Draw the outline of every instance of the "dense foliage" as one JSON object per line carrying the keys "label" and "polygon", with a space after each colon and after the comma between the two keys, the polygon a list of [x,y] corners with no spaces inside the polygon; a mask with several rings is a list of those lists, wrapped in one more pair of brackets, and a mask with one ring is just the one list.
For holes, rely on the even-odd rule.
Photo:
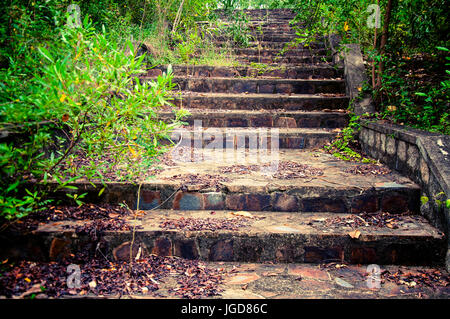
{"label": "dense foliage", "polygon": [[[144,71],[143,60],[145,56],[136,57],[137,46],[130,40],[118,41],[114,34],[108,32],[98,24],[92,25],[89,15],[85,15],[82,25],[70,25],[66,23],[70,17],[66,12],[66,8],[61,2],[37,1],[30,4],[14,0],[2,17],[2,37],[2,68],[0,72],[0,128],[2,136],[0,143],[0,168],[2,177],[0,183],[0,216],[8,219],[21,217],[49,202],[46,191],[51,188],[44,186],[56,181],[56,188],[73,188],[68,182],[81,178],[90,181],[106,181],[110,179],[135,181],[142,167],[148,167],[154,157],[163,150],[160,141],[169,135],[172,128],[178,125],[182,111],[173,123],[168,124],[159,120],[154,112],[157,108],[170,104],[172,85],[170,72],[149,83],[142,83],[135,77]],[[100,22],[104,22],[111,18],[105,8],[105,15],[94,6],[87,11],[95,11]],[[84,194],[68,194],[79,205]],[[40,182],[40,188],[29,182]]]}
{"label": "dense foliage", "polygon": [[302,23],[298,28],[298,42],[306,43],[318,34],[340,34],[344,43],[360,43],[369,64],[367,68],[371,83],[366,84],[373,94],[381,116],[403,124],[432,131],[439,131],[450,135],[449,112],[449,84],[450,68],[448,64],[449,56],[449,28],[446,18],[449,4],[444,0],[379,0],[380,11],[379,28],[373,28],[375,13],[372,0],[316,0],[302,1],[294,1],[298,13],[297,21]]}

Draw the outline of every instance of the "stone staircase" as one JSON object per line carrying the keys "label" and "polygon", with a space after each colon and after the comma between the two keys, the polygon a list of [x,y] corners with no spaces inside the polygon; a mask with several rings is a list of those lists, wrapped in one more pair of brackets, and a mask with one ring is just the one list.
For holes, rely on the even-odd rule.
{"label": "stone staircase", "polygon": [[[100,198],[105,203],[127,202],[131,207],[146,211],[138,220],[129,219],[137,227],[136,232],[108,231],[103,242],[103,253],[108,256],[127,260],[130,250],[122,247],[131,241],[149,253],[220,262],[344,263],[367,264],[440,265],[444,260],[446,248],[445,236],[419,215],[420,189],[415,183],[394,171],[383,175],[376,172],[360,173],[365,164],[342,161],[320,150],[322,146],[333,139],[348,122],[347,109],[350,100],[345,94],[342,66],[333,64],[325,43],[319,40],[310,48],[300,47],[288,49],[280,58],[278,50],[295,36],[289,24],[294,14],[285,10],[267,11],[248,11],[252,26],[261,28],[265,36],[258,47],[235,48],[235,54],[242,58],[240,67],[187,66],[173,65],[174,78],[183,96],[175,103],[191,112],[186,126],[172,137],[179,145],[162,160],[154,177],[139,185],[111,183]],[[66,227],[78,222],[65,222],[43,224],[36,233],[44,255],[53,247],[55,238],[62,238],[73,252],[93,241],[89,235],[72,237]],[[212,218],[234,224],[235,228],[219,227],[213,231],[201,227],[194,230],[162,227],[165,221],[181,219],[196,226],[211,223]],[[87,183],[77,183],[87,194],[86,201],[98,201],[98,189]],[[262,63],[271,63],[271,68],[257,69],[249,63],[255,59]],[[159,116],[168,120],[174,115],[164,109]],[[20,240],[10,239],[11,245],[20,246]],[[154,74],[150,73],[143,81],[154,79]],[[27,238],[21,242],[25,248],[31,239]],[[365,213],[374,214],[374,222]]]}
{"label": "stone staircase", "polygon": [[[335,261],[356,263],[409,264],[428,264],[443,261],[444,235],[418,216],[419,186],[394,172],[384,175],[361,175],[349,173],[359,164],[345,162],[317,150],[332,139],[348,122],[346,111],[350,100],[345,93],[342,65],[333,65],[330,50],[321,38],[308,47],[299,46],[279,52],[296,36],[289,23],[295,14],[286,10],[249,10],[248,14],[251,27],[259,41],[252,42],[249,48],[234,48],[234,52],[242,64],[238,67],[187,66],[174,66],[174,81],[178,84],[182,98],[175,103],[191,112],[184,131],[174,138],[181,150],[170,158],[178,160],[174,166],[162,165],[163,170],[156,175],[156,179],[142,186],[139,209],[150,210],[143,222],[145,236],[153,237],[153,242],[146,239],[144,243],[154,251],[169,247],[167,253],[182,257],[214,261],[274,262],[326,262]],[[210,231],[162,230],[158,225],[167,219],[205,220],[211,217],[229,219],[235,211],[249,212],[250,226],[234,231],[222,230]],[[322,222],[342,218],[357,219],[356,214],[378,212],[388,212],[395,216],[407,212],[412,212],[394,229],[387,227],[362,227],[360,237],[353,238],[348,234],[355,227],[336,227]],[[320,169],[324,175],[299,178],[296,174],[303,169],[303,165]],[[293,178],[277,174],[267,175],[261,167],[275,164],[281,173],[292,174]],[[225,35],[216,39],[218,46],[229,42]],[[267,64],[271,67],[257,69],[253,63]],[[170,119],[171,113],[167,111],[160,113],[163,118]],[[207,177],[192,182],[192,175]],[[261,132],[269,132],[266,140]],[[258,168],[254,169],[255,157]]]}

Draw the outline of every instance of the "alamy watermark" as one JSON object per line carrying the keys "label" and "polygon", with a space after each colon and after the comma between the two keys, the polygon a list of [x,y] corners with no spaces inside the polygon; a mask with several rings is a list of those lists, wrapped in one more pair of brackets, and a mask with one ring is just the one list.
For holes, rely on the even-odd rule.
{"label": "alamy watermark", "polygon": [[74,28],[79,27],[82,25],[81,20],[81,10],[78,4],[70,4],[67,8],[67,13],[69,14],[67,20],[67,26],[70,28]]}
{"label": "alamy watermark", "polygon": [[381,17],[381,15],[380,6],[376,4],[372,4],[367,7],[366,12],[370,13],[369,17],[367,19],[367,26],[370,28],[380,28],[381,26],[381,21],[380,23]]}
{"label": "alamy watermark", "polygon": [[379,266],[375,264],[370,264],[372,265],[368,265],[366,271],[368,275],[367,274],[366,284],[369,289],[380,289],[381,285],[381,270]]}
{"label": "alamy watermark", "polygon": [[76,289],[81,288],[81,270],[79,265],[74,264],[70,264],[69,266],[68,264],[67,270],[68,276],[66,281],[68,289]]}
{"label": "alamy watermark", "polygon": [[279,152],[279,128],[217,128],[213,127],[203,128],[202,120],[195,120],[192,129],[181,128],[174,130],[171,139],[178,144],[172,151],[172,159],[175,161],[205,162],[209,161],[218,162],[226,164],[240,164],[244,163],[249,164],[261,164],[261,171],[268,174],[272,174],[276,172],[278,168]]}

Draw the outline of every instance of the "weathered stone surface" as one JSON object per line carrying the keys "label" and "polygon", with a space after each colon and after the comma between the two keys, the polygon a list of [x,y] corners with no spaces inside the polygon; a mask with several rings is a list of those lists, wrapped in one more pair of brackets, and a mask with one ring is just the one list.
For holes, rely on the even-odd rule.
{"label": "weathered stone surface", "polygon": [[174,102],[175,105],[196,109],[223,109],[240,110],[277,109],[282,108],[286,110],[302,110],[307,111],[323,109],[345,109],[349,101],[348,97],[334,96],[330,97],[326,96],[306,95],[297,95],[253,94],[255,93],[245,94],[217,93],[206,93],[190,92],[189,95],[185,94],[181,96],[182,100],[178,97]]}
{"label": "weathered stone surface", "polygon": [[274,126],[273,121],[274,123],[274,118],[270,116],[260,117],[253,117],[249,116],[250,118],[250,126],[253,127],[272,127]]}
{"label": "weathered stone surface", "polygon": [[361,130],[360,136],[360,140],[366,144],[368,139],[369,130],[363,127]]}
{"label": "weathered stone surface", "polygon": [[375,132],[373,131],[368,131],[368,136],[367,143],[370,147],[374,147],[375,138],[374,135],[375,137]]}
{"label": "weathered stone surface", "polygon": [[361,264],[366,263],[370,264],[374,263],[378,260],[377,255],[376,249],[372,247],[356,247],[351,250],[351,255],[350,259],[352,263],[357,264]]}
{"label": "weathered stone surface", "polygon": [[400,194],[396,192],[391,192],[383,195],[381,202],[381,209],[383,212],[398,213],[403,213],[408,211],[410,206],[409,204],[409,200],[406,195]]}
{"label": "weathered stone surface", "polygon": [[303,247],[295,246],[296,245],[283,244],[285,245],[280,245],[276,250],[275,255],[276,261],[281,262],[288,263],[298,261],[300,260],[302,255],[303,255],[304,251]]}
{"label": "weathered stone surface", "polygon": [[224,195],[222,193],[218,192],[210,192],[212,193],[207,193],[203,194],[204,197],[205,209],[211,209],[213,210],[218,209],[216,210],[224,209],[225,207]]}
{"label": "weathered stone surface", "polygon": [[54,238],[51,243],[50,249],[49,252],[49,256],[50,260],[60,260],[65,258],[69,256],[71,252],[70,245],[71,245],[71,241],[67,239],[63,238]]}
{"label": "weathered stone surface", "polygon": [[175,195],[173,203],[173,209],[184,210],[198,210],[203,209],[204,205],[204,199],[202,195],[203,194],[196,193],[192,193],[184,192],[180,191]]}
{"label": "weathered stone surface", "polygon": [[396,142],[394,138],[390,136],[388,136],[386,142],[386,151],[388,155],[393,156],[396,152]]}
{"label": "weathered stone surface", "polygon": [[[275,94],[306,94],[329,93],[338,93],[344,90],[344,81],[340,80],[314,80],[292,79],[266,79],[244,78],[231,78],[199,77],[195,78],[175,76],[173,82],[177,84],[179,88],[184,91],[210,93],[252,93]],[[305,59],[305,57],[300,57],[300,59]],[[292,56],[291,60],[296,58]],[[153,79],[151,76],[147,79]],[[265,59],[271,59],[270,57]]]}
{"label": "weathered stone surface", "polygon": [[113,252],[113,256],[116,261],[129,261],[134,259],[137,255],[139,252],[141,257],[145,257],[146,251],[145,245],[141,244],[143,243],[137,243],[125,242],[114,248]]}
{"label": "weathered stone surface", "polygon": [[367,196],[363,196],[357,197],[352,200],[351,207],[352,213],[361,213],[365,212],[367,213],[371,213],[375,212],[379,210],[379,202],[378,197],[374,196],[366,195]]}
{"label": "weathered stone surface", "polygon": [[240,273],[240,274],[230,277],[228,281],[227,279],[227,284],[232,285],[242,285],[250,283],[260,278],[260,276],[254,273]]}
{"label": "weathered stone surface", "polygon": [[225,241],[220,241],[216,243],[210,248],[209,259],[209,260],[214,261],[230,261],[234,260],[233,240],[223,240]]}
{"label": "weathered stone surface", "polygon": [[146,76],[151,77],[156,77],[162,75],[162,71],[160,69],[156,69],[157,68],[153,69],[149,69],[146,74]]}
{"label": "weathered stone surface", "polygon": [[276,127],[281,127],[296,128],[297,126],[296,120],[293,118],[285,117],[281,117],[277,119],[276,123]]}
{"label": "weathered stone surface", "polygon": [[[151,253],[162,256],[173,256],[211,261],[276,262],[285,263],[297,262],[320,263],[324,262],[401,263],[413,262],[417,264],[437,263],[444,258],[446,245],[444,235],[417,216],[402,217],[402,222],[396,224],[398,228],[392,229],[385,227],[362,227],[359,239],[351,239],[348,233],[353,229],[351,225],[335,225],[325,220],[353,217],[346,213],[321,213],[263,212],[252,212],[248,216],[237,217],[234,211],[198,211],[180,211],[154,210],[148,212],[139,222],[140,227],[136,228],[134,232],[133,257],[140,253],[142,257],[147,251],[143,245],[143,240]],[[99,235],[98,241],[102,242],[102,252],[108,259],[111,253],[116,260],[129,260],[132,231],[110,231]],[[166,228],[162,225],[169,219],[182,219],[197,219],[197,225],[211,225],[210,218],[216,218],[226,221],[225,225],[236,226],[232,229],[223,229],[219,227],[213,230],[185,228]],[[66,221],[64,224],[52,223],[41,227],[32,238],[28,238],[27,242],[32,241],[36,247],[44,244],[49,239],[79,223]],[[82,236],[72,243],[72,252],[82,250],[87,253],[96,254],[97,246],[89,236]],[[22,254],[30,253],[25,246],[16,246],[21,249]],[[10,237],[15,243],[26,242],[18,238]],[[129,218],[131,223],[135,217]]]}
{"label": "weathered stone surface", "polygon": [[294,196],[280,193],[278,193],[274,195],[273,203],[274,201],[273,208],[277,211],[295,212],[300,210],[298,199]]}
{"label": "weathered stone surface", "polygon": [[380,139],[380,149],[382,153],[385,153],[386,151],[386,136],[385,134],[381,134]]}
{"label": "weathered stone surface", "polygon": [[323,269],[319,269],[319,267],[315,267],[311,265],[301,264],[294,264],[288,266],[288,275],[290,275],[302,278],[307,278],[319,280],[328,280],[329,278],[326,271]]}
{"label": "weathered stone surface", "polygon": [[419,151],[416,145],[410,144],[408,148],[407,155],[407,163],[408,167],[413,171],[411,172],[416,172],[418,171],[419,155]]}
{"label": "weathered stone surface", "polygon": [[271,206],[271,199],[270,195],[264,194],[246,194],[244,195],[228,195],[226,199],[226,205],[227,209],[238,210],[243,210],[258,211],[265,210]]}
{"label": "weathered stone surface", "polygon": [[258,94],[259,93],[274,94],[275,92],[275,85],[273,84],[263,84],[259,86]]}
{"label": "weathered stone surface", "polygon": [[428,184],[429,180],[429,170],[428,165],[422,157],[420,160],[420,172],[422,181],[424,184]]}
{"label": "weathered stone surface", "polygon": [[[178,134],[172,134],[171,141],[178,144],[182,140],[190,139],[198,147],[206,148],[212,143],[217,146],[226,149],[238,148],[242,149],[247,148],[253,148],[270,149],[272,141],[275,143],[277,142],[276,138],[278,135],[278,145],[279,149],[308,149],[317,147],[331,141],[338,133],[330,130],[323,130],[316,128],[280,128],[270,131],[269,138],[266,138],[269,133],[266,131],[262,131],[258,128],[253,128],[235,127],[232,132],[229,128],[210,127],[207,132],[208,138],[203,134],[194,134],[194,128],[189,128],[184,131],[184,135]],[[261,143],[264,139],[268,144],[262,145]]]}
{"label": "weathered stone surface", "polygon": [[[334,67],[330,65],[323,65],[311,66],[307,65],[299,66],[288,66],[282,69],[277,68],[260,71],[250,66],[232,67],[218,67],[194,65],[188,68],[181,66],[173,65],[173,71],[174,73],[181,76],[191,75],[197,77],[201,76],[206,77],[221,77],[268,76],[283,78],[300,79],[307,79],[311,78],[316,79],[343,77],[343,67]],[[167,67],[163,66],[158,68],[163,72],[167,72]]]}
{"label": "weathered stone surface", "polygon": [[174,246],[174,255],[183,258],[194,260],[199,258],[199,251],[195,240],[191,239],[186,239],[188,240],[179,240],[175,241]]}
{"label": "weathered stone surface", "polygon": [[160,205],[161,203],[161,195],[160,191],[156,191],[144,190],[141,193],[139,205],[139,209],[144,210],[149,210],[154,208]]}
{"label": "weathered stone surface", "polygon": [[231,195],[227,195],[226,200],[226,208],[232,210],[244,210],[246,206],[246,196],[244,195],[240,195],[235,194]]}
{"label": "weathered stone surface", "polygon": [[172,242],[169,238],[165,237],[160,237],[156,239],[155,238],[154,245],[152,251],[153,254],[160,256],[172,256]]}
{"label": "weathered stone surface", "polygon": [[330,261],[343,261],[344,259],[343,249],[340,247],[321,248],[315,247],[305,247],[304,262],[311,263],[318,263]]}
{"label": "weathered stone surface", "polygon": [[344,55],[344,75],[346,83],[346,92],[349,97],[354,100],[354,106],[355,112],[358,116],[364,113],[371,113],[374,111],[374,107],[369,96],[367,94],[361,98],[359,96],[362,88],[367,79],[364,63],[360,48],[358,44],[345,44]]}
{"label": "weathered stone surface", "polygon": [[246,196],[246,203],[245,208],[246,210],[255,211],[261,211],[266,210],[271,207],[270,201],[271,203],[271,196],[267,194],[250,194]]}
{"label": "weathered stone surface", "polygon": [[405,142],[400,140],[398,143],[397,154],[397,155],[402,162],[405,162],[406,160],[406,150],[407,146]]}
{"label": "weathered stone surface", "polygon": [[346,212],[347,210],[345,203],[339,199],[318,198],[316,199],[304,199],[300,202],[302,202],[302,210],[306,212],[332,212],[339,213]]}

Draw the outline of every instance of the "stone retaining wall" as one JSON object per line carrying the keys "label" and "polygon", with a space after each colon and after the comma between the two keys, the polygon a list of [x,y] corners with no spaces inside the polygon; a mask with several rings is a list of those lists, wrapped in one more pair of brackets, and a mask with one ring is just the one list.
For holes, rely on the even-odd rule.
{"label": "stone retaining wall", "polygon": [[[359,138],[363,152],[405,175],[409,177],[421,187],[421,203],[420,212],[435,226],[445,233],[449,244],[445,262],[447,268],[450,272],[450,211],[446,206],[446,200],[450,198],[450,136],[437,133],[432,133],[407,127],[379,122],[362,122]],[[344,78],[346,83],[347,93],[351,100],[355,114],[359,115],[374,112],[375,108],[370,96],[366,94],[361,96],[360,89],[367,80],[363,59],[359,45],[355,44],[342,45],[342,50],[344,58]]]}
{"label": "stone retaining wall", "polygon": [[[449,238],[450,230],[450,211],[446,206],[446,200],[450,198],[450,136],[413,129],[401,126],[377,122],[378,123],[362,123],[359,139],[365,153],[409,177],[421,187],[422,201],[420,211],[431,223],[445,233]],[[450,269],[450,239],[447,253],[446,262],[447,269]]]}

